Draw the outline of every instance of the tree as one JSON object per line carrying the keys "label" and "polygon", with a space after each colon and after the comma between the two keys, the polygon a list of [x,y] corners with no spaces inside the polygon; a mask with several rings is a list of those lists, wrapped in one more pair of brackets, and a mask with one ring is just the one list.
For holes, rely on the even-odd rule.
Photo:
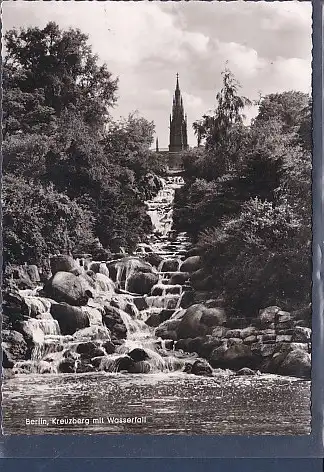
{"label": "tree", "polygon": [[94,235],[92,230],[93,222],[93,216],[90,212],[75,201],[70,199],[65,195],[56,191],[52,185],[43,185],[30,179],[26,179],[8,174],[3,178],[3,239],[5,263],[9,262],[21,264],[27,262],[41,265],[46,257],[57,252],[88,252],[94,242]]}
{"label": "tree", "polygon": [[283,124],[283,129],[292,132],[296,130],[300,127],[302,119],[302,112],[309,104],[309,96],[308,94],[296,91],[290,91],[286,92],[271,94],[261,98],[259,102],[259,109],[257,117],[255,118],[255,122],[268,122],[272,120],[280,120]]}
{"label": "tree", "polygon": [[116,101],[117,80],[113,78],[106,65],[99,65],[97,56],[93,54],[87,43],[88,37],[79,31],[71,29],[67,31],[60,30],[57,24],[50,22],[42,29],[36,27],[19,30],[13,29],[5,33],[6,55],[4,63],[4,74],[7,78],[4,83],[4,92],[17,88],[24,94],[34,94],[38,92],[44,94],[44,105],[54,110],[56,115],[60,117],[64,110],[71,109],[81,112],[85,122],[97,129],[101,128],[106,119],[109,109]]}
{"label": "tree", "polygon": [[197,136],[197,146],[200,147],[202,139],[205,137],[206,130],[205,127],[204,122],[201,118],[201,120],[198,120],[193,123],[194,134]]}

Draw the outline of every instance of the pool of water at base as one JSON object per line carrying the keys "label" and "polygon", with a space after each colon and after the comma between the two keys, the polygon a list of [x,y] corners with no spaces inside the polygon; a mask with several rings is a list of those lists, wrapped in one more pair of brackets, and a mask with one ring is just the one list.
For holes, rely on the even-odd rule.
{"label": "pool of water at base", "polygon": [[[270,375],[263,375],[251,377],[232,377],[222,375],[210,377],[191,376],[183,373],[163,374],[123,374],[92,373],[88,374],[34,375],[21,375],[5,380],[3,387],[3,434],[164,434],[207,435],[298,435],[310,433],[310,381]],[[32,420],[39,424],[26,424]]]}

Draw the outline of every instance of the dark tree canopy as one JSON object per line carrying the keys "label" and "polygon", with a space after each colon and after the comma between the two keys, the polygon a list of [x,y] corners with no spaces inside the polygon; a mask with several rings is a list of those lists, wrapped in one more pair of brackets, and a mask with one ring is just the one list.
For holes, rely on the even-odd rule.
{"label": "dark tree canopy", "polygon": [[16,262],[37,262],[53,251],[75,251],[81,248],[92,253],[95,242],[106,250],[117,250],[121,246],[131,250],[152,228],[146,213],[145,200],[159,191],[159,181],[149,177],[164,170],[156,155],[149,150],[153,137],[155,124],[134,113],[119,121],[113,121],[108,111],[116,103],[117,82],[105,64],[101,65],[87,42],[88,37],[78,30],[63,31],[54,23],[49,23],[44,29],[32,28],[9,31],[5,36],[6,55],[4,59],[4,128],[3,159],[5,176],[4,185],[4,218],[7,226],[5,236],[5,256]]}
{"label": "dark tree canopy", "polygon": [[108,70],[106,65],[99,65],[97,56],[92,53],[91,48],[87,43],[88,37],[78,30],[61,31],[56,23],[50,22],[44,29],[34,28],[7,31],[4,38],[6,45],[6,55],[4,63],[4,88],[24,94],[37,94],[43,98],[40,104],[53,110],[56,116],[60,117],[64,110],[77,110],[82,113],[85,122],[95,127],[102,126],[110,107],[116,102],[117,81]]}

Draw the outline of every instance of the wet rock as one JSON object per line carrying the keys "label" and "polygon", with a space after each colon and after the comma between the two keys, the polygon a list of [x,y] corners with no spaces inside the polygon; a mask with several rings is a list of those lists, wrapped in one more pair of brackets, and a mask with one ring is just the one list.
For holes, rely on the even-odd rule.
{"label": "wet rock", "polygon": [[231,329],[226,332],[226,338],[239,338],[243,337],[241,335],[241,330],[239,329]]}
{"label": "wet rock", "polygon": [[73,340],[81,342],[82,341],[86,342],[90,340],[106,340],[110,340],[110,332],[107,327],[103,326],[94,325],[81,329],[77,331],[73,334]]}
{"label": "wet rock", "polygon": [[58,321],[60,328],[61,334],[65,335],[69,335],[74,334],[78,330],[89,327],[90,325],[89,319],[88,315],[79,308],[75,306],[71,306],[66,303],[58,303],[52,305],[50,311],[53,318]]}
{"label": "wet rock", "polygon": [[259,318],[260,326],[263,328],[267,328],[270,324],[275,323],[276,319],[276,315],[280,312],[280,308],[276,306],[270,306],[259,311]]}
{"label": "wet rock", "polygon": [[210,376],[212,375],[212,369],[208,362],[202,359],[199,359],[194,362],[191,369],[191,374],[195,375]]}
{"label": "wet rock", "polygon": [[251,335],[245,338],[244,339],[244,343],[248,344],[252,344],[256,342],[257,340],[257,336],[255,335]]}
{"label": "wet rock", "polygon": [[92,292],[91,287],[87,280],[82,276],[77,276],[71,273],[65,272],[57,272],[54,276],[45,283],[43,291],[46,297],[51,298],[57,302],[64,302],[74,306],[82,306],[87,304],[89,298],[92,298]]}
{"label": "wet rock", "polygon": [[309,328],[298,326],[296,326],[293,331],[292,340],[294,342],[306,343],[310,342],[311,338],[311,329]]}
{"label": "wet rock", "polygon": [[82,362],[77,362],[76,369],[76,373],[84,373],[91,372],[95,371],[95,368],[93,364]]}
{"label": "wet rock", "polygon": [[149,294],[153,286],[157,283],[159,278],[157,274],[151,273],[134,273],[129,277],[127,287],[130,292],[136,293],[142,295]]}
{"label": "wet rock", "polygon": [[188,280],[190,276],[191,275],[187,272],[177,272],[171,276],[169,283],[172,284],[184,285]]}
{"label": "wet rock", "polygon": [[173,314],[174,314],[175,310],[171,309],[167,309],[163,310],[159,313],[152,313],[146,321],[146,324],[151,327],[156,327],[158,326],[162,323],[170,319]]}
{"label": "wet rock", "polygon": [[149,359],[149,356],[144,349],[140,348],[135,348],[129,352],[128,355],[132,360],[136,362],[143,361]]}
{"label": "wet rock", "polygon": [[125,371],[129,372],[130,370],[134,365],[134,361],[130,357],[126,355],[127,356],[122,356],[116,360],[116,371]]}
{"label": "wet rock", "polygon": [[178,339],[177,332],[178,327],[181,321],[177,320],[169,320],[158,326],[158,327],[155,331],[155,335],[156,337],[160,337],[163,339],[170,339],[175,341]]}
{"label": "wet rock", "polygon": [[181,301],[181,305],[183,308],[187,308],[191,306],[194,302],[195,298],[195,293],[191,290],[190,290],[183,293]]}
{"label": "wet rock", "polygon": [[[100,357],[95,357],[91,359],[91,363],[95,369],[98,369],[103,361],[103,360],[107,358],[107,356],[98,356]],[[104,370],[103,368],[102,370]]]}
{"label": "wet rock", "polygon": [[288,353],[278,369],[278,373],[282,375],[294,376],[309,379],[311,378],[311,356],[303,350],[296,349]]}
{"label": "wet rock", "polygon": [[102,345],[102,346],[105,350],[108,355],[114,353],[116,349],[116,346],[110,341],[105,341]]}
{"label": "wet rock", "polygon": [[133,300],[133,302],[136,307],[139,311],[142,311],[148,309],[148,305],[144,296],[140,296],[136,297],[134,295]]}
{"label": "wet rock", "polygon": [[214,328],[212,332],[212,336],[216,338],[222,338],[226,337],[227,331],[227,329],[222,326],[218,326]]}
{"label": "wet rock", "polygon": [[277,346],[277,344],[273,343],[269,344],[262,344],[260,350],[260,355],[263,357],[269,357],[273,355],[276,350]]}
{"label": "wet rock", "polygon": [[198,304],[189,307],[186,311],[180,322],[178,329],[178,338],[185,338],[190,337],[201,336],[212,333],[214,327],[221,325],[225,320],[225,313],[223,309],[217,308],[206,308],[204,305]]}
{"label": "wet rock", "polygon": [[74,359],[68,358],[67,359],[63,359],[60,363],[58,367],[58,371],[62,373],[74,373],[76,370],[76,362]]}
{"label": "wet rock", "polygon": [[181,350],[185,352],[190,352],[189,349],[189,345],[192,340],[192,338],[188,338],[184,339],[180,339],[179,341],[175,342],[175,350]]}
{"label": "wet rock", "polygon": [[28,353],[28,347],[23,335],[19,332],[11,330],[2,330],[2,351],[3,355],[2,364],[4,368],[12,368],[16,361],[21,360],[27,359]]}
{"label": "wet rock", "polygon": [[192,370],[192,363],[185,363],[185,365],[183,371],[184,372],[188,374],[191,374]]}
{"label": "wet rock", "polygon": [[77,353],[82,355],[82,357],[87,358],[91,358],[95,357],[104,356],[105,355],[105,351],[99,347],[97,343],[90,341],[82,343],[81,343],[77,346],[76,351]]}
{"label": "wet rock", "polygon": [[247,327],[240,330],[240,336],[243,340],[244,339],[255,334],[256,332],[256,328],[253,326],[249,326],[251,327]]}
{"label": "wet rock", "polygon": [[150,254],[145,254],[144,259],[147,262],[153,266],[157,268],[158,268],[162,261],[163,261],[163,257],[161,255],[154,253],[148,253]]}
{"label": "wet rock", "polygon": [[161,272],[174,272],[178,271],[179,267],[179,261],[176,259],[165,259],[162,264],[161,268]]}
{"label": "wet rock", "polygon": [[302,327],[303,326],[309,327],[311,326],[312,316],[312,311],[311,304],[309,305],[304,307],[298,310],[296,310],[291,313],[296,321],[297,320],[303,321]]}
{"label": "wet rock", "polygon": [[196,271],[200,268],[201,264],[201,260],[200,256],[196,256],[191,256],[189,257],[181,264],[180,269],[181,272],[187,272],[191,273]]}
{"label": "wet rock", "polygon": [[153,269],[152,265],[140,258],[136,257],[125,257],[120,260],[108,263],[108,267],[110,276],[115,283],[118,275],[120,281],[126,281],[126,278],[132,274],[137,273],[152,273]]}
{"label": "wet rock", "polygon": [[69,272],[75,268],[76,268],[76,263],[72,257],[68,255],[57,255],[52,257],[51,256],[50,263],[51,270],[53,277],[56,273],[61,272]]}
{"label": "wet rock", "polygon": [[252,376],[256,375],[256,372],[253,370],[245,367],[236,372],[236,376]]}
{"label": "wet rock", "polygon": [[242,343],[243,344],[235,344],[227,348],[223,346],[215,349],[211,354],[209,361],[212,367],[218,368],[225,368],[233,370],[238,370],[244,367],[248,367],[253,368],[260,362],[253,354],[250,347]]}
{"label": "wet rock", "polygon": [[68,349],[64,351],[63,356],[64,359],[69,359],[75,361],[79,359],[79,355],[74,351],[70,349]]}
{"label": "wet rock", "polygon": [[242,342],[244,341],[240,338],[229,338],[227,342],[229,347],[235,345],[244,343]]}
{"label": "wet rock", "polygon": [[274,342],[276,339],[276,334],[262,334],[263,335],[260,335],[259,339],[261,339],[259,340],[263,342],[267,342],[269,341]]}
{"label": "wet rock", "polygon": [[142,360],[144,361],[138,361],[129,366],[128,371],[130,373],[149,373],[151,370],[151,366],[148,361]]}
{"label": "wet rock", "polygon": [[103,321],[104,325],[110,330],[112,337],[116,337],[117,339],[126,338],[127,333],[127,329],[121,317],[120,310],[113,306],[107,306],[107,304],[104,308]]}
{"label": "wet rock", "polygon": [[291,342],[292,338],[292,336],[290,335],[277,335],[276,338],[276,342],[278,343],[285,342],[289,342],[287,343]]}

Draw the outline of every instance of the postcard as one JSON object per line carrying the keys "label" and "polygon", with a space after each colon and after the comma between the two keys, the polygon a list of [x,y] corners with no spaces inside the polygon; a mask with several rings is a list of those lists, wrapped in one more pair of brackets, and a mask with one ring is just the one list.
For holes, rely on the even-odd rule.
{"label": "postcard", "polygon": [[2,428],[5,435],[113,434],[287,436],[311,434],[311,355],[312,127],[311,60],[312,4],[308,2],[16,2],[3,3],[3,211]]}

